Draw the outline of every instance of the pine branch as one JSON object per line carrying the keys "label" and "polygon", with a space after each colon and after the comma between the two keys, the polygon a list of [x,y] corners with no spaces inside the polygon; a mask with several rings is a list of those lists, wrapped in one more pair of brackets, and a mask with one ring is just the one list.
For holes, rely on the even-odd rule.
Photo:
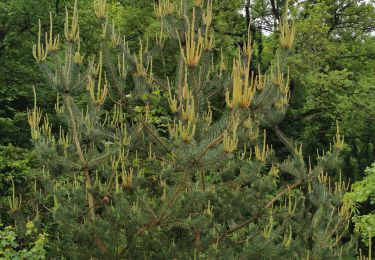
{"label": "pine branch", "polygon": [[[115,72],[116,70],[113,65],[109,57],[109,53],[108,46],[106,45],[101,49],[105,50],[102,52],[104,53],[103,57],[106,62],[107,67],[108,69],[110,78],[112,82],[112,85],[114,82],[115,87],[120,94],[124,93],[120,86],[120,83],[117,76]],[[122,99],[122,97],[124,95],[120,95]]]}
{"label": "pine branch", "polygon": [[66,93],[64,97],[65,97],[65,105],[69,115],[70,121],[72,128],[72,132],[73,138],[76,148],[79,158],[84,167],[85,166],[87,165],[80,143],[80,141],[78,135],[78,130],[76,121],[72,108],[71,99],[72,99],[69,93]]}
{"label": "pine branch", "polygon": [[152,77],[148,75],[148,77],[152,79],[152,81],[163,89],[163,90],[168,92],[169,91],[168,87],[161,83],[159,80],[155,79],[155,77]]}
{"label": "pine branch", "polygon": [[289,186],[277,195],[265,206],[256,214],[254,216],[235,227],[227,231],[218,237],[215,242],[220,242],[224,240],[227,236],[235,232],[240,229],[244,228],[245,227],[258,218],[265,210],[269,208],[278,200],[284,195],[288,193],[289,191],[298,187],[302,185],[305,182],[302,180],[298,180],[297,182],[290,186]]}
{"label": "pine branch", "polygon": [[279,126],[274,125],[272,128],[276,135],[279,139],[294,156],[295,154],[296,156],[297,152],[294,147],[288,140],[284,134],[278,127]]}
{"label": "pine branch", "polygon": [[[165,210],[170,208],[177,198],[177,197],[181,191],[189,173],[189,171],[185,170],[184,174],[181,181],[180,182],[177,189],[170,200],[168,202],[166,206],[164,206],[160,213],[158,218],[157,218],[153,221],[144,225],[143,226],[136,234],[137,235],[141,235],[147,230],[154,226],[161,224],[161,223],[166,216],[166,214]],[[199,161],[207,152],[210,149],[222,141],[223,135],[220,135],[219,137],[214,140],[209,144],[207,146],[196,158],[192,160],[187,168],[188,169]]]}
{"label": "pine branch", "polygon": [[146,122],[143,122],[143,120],[138,121],[142,124],[142,125],[147,131],[148,132],[152,135],[159,144],[163,147],[166,152],[170,153],[171,151],[171,149],[165,144],[164,143],[161,139],[149,126]]}
{"label": "pine branch", "polygon": [[298,121],[303,119],[309,116],[314,115],[318,113],[322,112],[322,109],[316,108],[312,109],[311,109],[307,111],[296,116],[290,116],[285,118],[285,121]]}
{"label": "pine branch", "polygon": [[[80,159],[83,166],[83,171],[85,179],[86,188],[91,188],[91,180],[88,165],[81,147],[79,138],[78,133],[76,120],[72,110],[71,97],[69,93],[64,94],[66,108],[68,112],[72,126],[72,131],[73,139],[75,143],[76,149]],[[94,199],[92,194],[89,190],[87,193],[87,198],[89,210],[89,217],[93,222],[95,218],[95,206]],[[101,253],[105,253],[106,249],[104,242],[95,234],[94,239],[96,243],[99,248]]]}
{"label": "pine branch", "polygon": [[[80,142],[78,135],[77,125],[75,117],[72,108],[71,102],[71,98],[70,94],[65,94],[65,103],[70,119],[72,127],[72,133],[78,155],[82,164],[83,168],[84,178],[85,176],[86,187],[91,187],[91,181],[89,172],[88,165],[81,147]],[[94,201],[92,195],[89,191],[88,196],[88,202],[90,210],[89,214],[92,221],[95,217]]]}
{"label": "pine branch", "polygon": [[220,143],[223,138],[224,135],[222,134],[214,140],[206,146],[206,147],[197,157],[192,160],[191,164],[195,164],[199,162],[204,156],[208,151],[209,150],[215,146]]}
{"label": "pine branch", "polygon": [[181,191],[184,185],[188,175],[189,175],[189,171],[187,170],[185,170],[184,174],[181,181],[180,182],[177,189],[170,200],[168,201],[167,205],[162,208],[161,212],[157,218],[153,221],[146,224],[142,226],[142,228],[138,230],[136,234],[137,236],[141,235],[147,230],[157,225],[161,224],[161,223],[166,216],[167,215],[166,210],[167,209],[169,209],[177,198],[177,197]]}
{"label": "pine branch", "polygon": [[317,175],[315,174],[319,174],[324,167],[323,168],[320,164],[322,163],[318,163],[318,164],[314,169],[314,170],[310,172],[306,179],[301,179],[296,182],[292,185],[288,185],[285,189],[278,194],[265,206],[256,214],[254,216],[235,227],[227,231],[221,235],[214,241],[211,243],[218,243],[222,241],[229,235],[240,229],[245,227],[258,218],[264,211],[272,206],[279,199],[290,191],[299,187],[303,184],[309,181]]}
{"label": "pine branch", "polygon": [[106,161],[112,154],[112,153],[116,153],[117,152],[113,152],[111,153],[109,153],[102,156],[97,157],[91,160],[89,160],[88,165],[88,167],[92,167],[98,164]]}

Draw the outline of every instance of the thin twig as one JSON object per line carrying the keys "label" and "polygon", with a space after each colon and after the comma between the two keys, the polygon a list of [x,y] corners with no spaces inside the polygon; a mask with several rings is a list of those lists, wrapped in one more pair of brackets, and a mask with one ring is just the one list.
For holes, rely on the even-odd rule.
{"label": "thin twig", "polygon": [[288,149],[293,155],[299,154],[298,153],[295,149],[290,143],[282,131],[276,125],[272,127],[272,128],[276,135]]}
{"label": "thin twig", "polygon": [[147,230],[154,226],[159,225],[165,217],[166,215],[165,210],[170,208],[173,203],[177,198],[178,195],[182,189],[182,188],[189,173],[190,172],[186,170],[179,184],[177,189],[170,200],[168,202],[166,206],[164,206],[159,215],[155,220],[151,222],[144,225],[143,226],[136,234],[137,235],[141,235]]}
{"label": "thin twig", "polygon": [[194,163],[194,164],[198,162],[208,151],[208,150],[212,148],[216,145],[222,140],[224,135],[222,134],[214,140],[209,144],[207,146],[195,159],[193,159],[192,163]]}
{"label": "thin twig", "polygon": [[142,125],[147,131],[148,132],[153,136],[160,145],[164,148],[166,152],[170,153],[171,151],[172,150],[163,143],[163,142],[146,123],[141,120],[140,121],[140,122]]}

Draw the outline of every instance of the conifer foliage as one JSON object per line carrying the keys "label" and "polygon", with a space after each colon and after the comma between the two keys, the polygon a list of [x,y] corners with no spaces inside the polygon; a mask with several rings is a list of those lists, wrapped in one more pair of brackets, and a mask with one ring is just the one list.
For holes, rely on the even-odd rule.
{"label": "conifer foliage", "polygon": [[[50,17],[50,31],[44,35],[40,25],[37,44],[32,49],[38,66],[44,71],[57,98],[55,110],[57,118],[52,126],[48,117],[37,105],[37,90],[35,94],[35,105],[28,112],[31,135],[45,168],[44,178],[35,189],[35,193],[49,195],[52,201],[47,215],[51,214],[53,226],[50,232],[50,257],[80,258],[137,259],[271,259],[325,259],[354,255],[355,242],[347,233],[351,212],[348,206],[342,204],[341,198],[347,187],[341,180],[333,181],[328,174],[334,172],[336,159],[344,141],[339,129],[329,150],[312,159],[302,154],[302,146],[295,145],[279,128],[287,110],[290,97],[288,58],[296,32],[293,23],[289,21],[287,8],[280,23],[280,48],[270,68],[265,72],[252,70],[253,42],[249,34],[234,60],[228,61],[215,43],[213,29],[213,1],[160,0],[155,5],[154,14],[160,25],[160,31],[155,34],[155,39],[139,39],[139,50],[131,50],[110,17],[106,0],[94,0],[93,7],[101,33],[95,36],[99,42],[96,55],[83,55],[80,44],[79,4],[76,0],[73,11],[66,9],[64,37],[59,37],[53,29],[53,16]],[[270,134],[277,137],[291,153],[285,158],[278,158],[269,141]],[[152,112],[156,105],[169,109],[165,120],[153,120]],[[155,97],[161,100],[159,104],[154,104]]]}

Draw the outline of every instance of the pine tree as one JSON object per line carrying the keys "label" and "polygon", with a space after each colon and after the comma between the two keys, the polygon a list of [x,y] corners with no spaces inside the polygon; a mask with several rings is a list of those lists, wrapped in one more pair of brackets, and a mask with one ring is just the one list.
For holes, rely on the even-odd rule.
{"label": "pine tree", "polygon": [[[94,9],[101,31],[98,53],[92,56],[82,54],[77,0],[72,12],[66,10],[64,44],[52,29],[52,15],[50,19],[50,30],[42,41],[41,25],[37,44],[32,49],[38,65],[44,72],[57,96],[56,108],[57,124],[52,125],[38,106],[35,92],[35,106],[28,111],[32,139],[46,170],[43,182],[34,192],[48,194],[54,198],[50,210],[52,219],[50,256],[73,258],[188,259],[192,258],[211,259],[325,259],[354,256],[355,240],[348,236],[348,227],[351,213],[349,207],[341,202],[341,198],[347,187],[341,178],[335,181],[328,175],[335,173],[337,157],[344,144],[339,129],[329,150],[313,158],[303,155],[301,146],[293,144],[278,126],[285,116],[290,98],[288,57],[295,35],[294,24],[288,20],[287,8],[280,23],[280,48],[273,63],[267,71],[252,70],[253,42],[249,34],[233,60],[229,62],[214,42],[212,0],[177,1],[161,0],[155,5],[154,13],[161,27],[154,39],[140,39],[138,51],[129,50],[125,37],[119,34],[115,24],[110,21],[106,0],[94,0]],[[270,136],[277,137],[289,151],[288,157],[280,158],[269,143]],[[155,119],[161,113],[166,116]]]}

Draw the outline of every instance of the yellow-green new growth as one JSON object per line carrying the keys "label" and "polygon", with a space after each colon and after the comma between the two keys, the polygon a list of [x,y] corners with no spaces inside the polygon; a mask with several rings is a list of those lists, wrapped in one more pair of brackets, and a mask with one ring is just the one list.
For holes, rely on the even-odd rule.
{"label": "yellow-green new growth", "polygon": [[40,130],[39,126],[42,114],[42,113],[41,109],[36,106],[36,93],[35,88],[33,85],[34,101],[34,105],[33,109],[27,109],[28,121],[29,124],[31,129],[31,136],[33,140],[35,140],[39,139],[40,135]]}
{"label": "yellow-green new growth", "polygon": [[97,18],[102,20],[107,18],[107,7],[106,0],[94,0],[94,4],[93,2],[94,7],[94,11]]}
{"label": "yellow-green new growth", "polygon": [[176,113],[178,110],[178,102],[175,95],[174,94],[172,98],[171,84],[169,78],[167,78],[168,86],[168,90],[169,94],[168,99],[168,103],[172,113]]}
{"label": "yellow-green new growth", "polygon": [[99,37],[101,41],[104,41],[106,39],[107,31],[108,20],[106,19],[104,23],[103,21],[101,25],[102,27],[102,31]]}
{"label": "yellow-green new growth", "polygon": [[147,83],[151,85],[154,81],[153,65],[153,59],[154,58],[150,57],[150,61],[149,70],[147,76]]}
{"label": "yellow-green new growth", "polygon": [[288,210],[288,214],[291,216],[293,216],[297,206],[298,199],[296,198],[294,199],[294,203],[292,197],[291,191],[289,188],[288,195],[288,199],[287,197],[288,202],[286,202]]}
{"label": "yellow-green new growth", "polygon": [[127,75],[127,68],[125,62],[125,53],[123,53],[121,58],[119,54],[118,57],[118,71],[121,78],[125,79]]}
{"label": "yellow-green new growth", "polygon": [[136,67],[136,71],[134,75],[137,77],[143,77],[147,75],[149,70],[150,62],[148,63],[146,67],[144,66],[143,62],[143,58],[144,52],[147,52],[147,47],[148,43],[147,43],[144,51],[143,46],[143,44],[141,39],[139,39],[139,48],[138,55],[133,55],[134,60]]}
{"label": "yellow-green new growth", "polygon": [[59,33],[57,36],[53,37],[53,25],[52,14],[50,11],[50,29],[49,33],[50,34],[46,33],[46,48],[48,52],[50,52],[57,51],[59,48]]}
{"label": "yellow-green new growth", "polygon": [[113,21],[112,26],[112,31],[111,38],[112,44],[116,47],[120,45],[122,40],[122,37],[120,33],[118,32],[116,32],[115,28],[115,24]]}
{"label": "yellow-green new growth", "polygon": [[207,3],[207,7],[206,11],[203,12],[202,18],[203,22],[206,26],[206,29],[207,31],[210,26],[212,21],[213,15],[213,4],[212,0],[208,0]]}
{"label": "yellow-green new growth", "polygon": [[271,236],[274,224],[274,220],[272,216],[272,214],[269,218],[269,222],[268,224],[263,230],[262,234],[265,239],[268,240]]}
{"label": "yellow-green new growth", "polygon": [[37,62],[40,63],[44,61],[47,57],[48,53],[48,48],[44,46],[41,42],[41,22],[39,19],[39,22],[38,41],[36,45],[33,45],[32,53]]}
{"label": "yellow-green new growth", "polygon": [[186,104],[185,106],[181,105],[181,115],[182,119],[186,121],[190,121],[194,123],[196,121],[197,115],[196,117],[196,112],[194,98],[193,96],[188,96],[186,100]]}
{"label": "yellow-green new growth", "polygon": [[227,68],[227,61],[226,63],[222,48],[220,50],[220,63],[219,67],[220,65],[219,78],[221,79],[223,75],[223,73]]}
{"label": "yellow-green new growth", "polygon": [[293,232],[292,231],[291,225],[289,225],[289,230],[288,235],[286,234],[284,234],[283,244],[287,249],[290,246],[292,239]]}
{"label": "yellow-green new growth", "polygon": [[73,59],[75,64],[80,65],[82,64],[84,57],[84,55],[81,55],[80,50],[80,40],[78,40],[78,45],[76,53],[75,51],[74,59]]}
{"label": "yellow-green new growth", "polygon": [[203,117],[204,121],[209,125],[211,125],[212,121],[212,113],[211,106],[209,101],[207,101],[208,105],[207,110],[204,114]]}
{"label": "yellow-green new growth", "polygon": [[118,106],[115,102],[113,110],[113,114],[108,121],[109,127],[113,128],[117,126],[120,121],[122,122],[122,108],[121,104],[119,105]]}
{"label": "yellow-green new growth", "polygon": [[253,125],[252,121],[250,116],[243,122],[243,126],[247,129],[251,129]]}
{"label": "yellow-green new growth", "polygon": [[213,33],[209,34],[209,33],[208,29],[205,34],[205,36],[203,40],[203,48],[204,50],[211,51],[214,46],[214,42],[215,38]]}
{"label": "yellow-green new growth", "polygon": [[287,68],[286,79],[281,69],[281,66],[279,60],[275,69],[271,71],[271,76],[272,82],[275,86],[279,88],[282,95],[279,99],[275,104],[277,108],[282,109],[283,109],[289,104],[290,98],[290,89],[289,82],[290,84],[289,73],[289,67]]}
{"label": "yellow-green new growth", "polygon": [[323,184],[327,183],[329,175],[328,177],[328,173],[324,173],[324,172],[325,171],[321,170],[320,174],[317,175],[317,180],[318,178],[319,183]]}
{"label": "yellow-green new growth", "polygon": [[289,90],[289,83],[290,79],[289,72],[289,67],[287,68],[286,79],[283,72],[282,71],[280,62],[278,59],[277,64],[277,65],[274,70],[271,70],[271,75],[272,83],[280,88],[280,91],[284,94],[286,94]]}
{"label": "yellow-green new growth", "polygon": [[207,3],[207,7],[206,11],[203,12],[202,17],[203,23],[206,25],[205,30],[205,34],[203,44],[203,48],[206,50],[212,50],[212,49],[214,45],[214,36],[212,32],[210,35],[210,27],[212,20],[213,16],[212,5],[213,5],[212,0],[208,0]]}
{"label": "yellow-green new growth", "polygon": [[69,15],[67,7],[65,7],[65,12],[66,14],[65,18],[64,31],[65,37],[68,42],[78,42],[80,37],[79,34],[78,12],[77,5],[77,0],[76,0],[74,6],[72,19],[71,17],[71,25],[69,28]]}
{"label": "yellow-green new growth", "polygon": [[8,198],[9,204],[10,209],[12,213],[13,213],[20,209],[21,204],[22,200],[21,194],[19,198],[15,196],[15,187],[13,179],[12,182],[12,197],[10,197]]}
{"label": "yellow-green new growth", "polygon": [[258,145],[256,145],[255,150],[255,155],[257,160],[261,162],[264,162],[268,154],[269,148],[267,144],[266,143],[266,130],[264,130],[264,136],[262,148],[261,150]]}
{"label": "yellow-green new growth", "polygon": [[336,122],[336,134],[334,140],[334,144],[335,148],[340,149],[342,149],[344,145],[344,136],[340,134],[339,124],[337,120]]}
{"label": "yellow-green new growth", "polygon": [[166,39],[166,35],[164,33],[164,25],[163,20],[161,20],[160,25],[160,32],[156,34],[155,39],[156,44],[161,47],[165,46],[164,45],[164,43]]}
{"label": "yellow-green new growth", "polygon": [[133,178],[133,168],[130,168],[129,171],[126,171],[125,167],[123,164],[121,168],[121,173],[122,185],[123,187],[128,189],[132,188]]}
{"label": "yellow-green new growth", "polygon": [[196,7],[200,8],[202,6],[203,2],[203,0],[194,0],[194,7]]}
{"label": "yellow-green new growth", "polygon": [[223,141],[224,151],[226,154],[230,154],[234,152],[237,148],[238,144],[238,139],[235,132],[232,137],[230,136],[229,135],[227,130],[225,130],[223,134]]}
{"label": "yellow-green new growth", "polygon": [[58,143],[63,146],[65,154],[67,150],[67,149],[71,143],[71,138],[68,132],[66,135],[65,135],[64,131],[60,125],[59,136],[59,138]]}
{"label": "yellow-green new growth", "polygon": [[225,130],[223,134],[223,141],[224,151],[226,154],[230,154],[234,152],[236,149],[238,145],[237,131],[239,124],[239,114],[237,113],[233,113],[231,116],[230,120],[228,125],[230,126],[230,133],[232,133],[232,136],[229,136],[228,130]]}
{"label": "yellow-green new growth", "polygon": [[63,113],[64,109],[64,107],[62,104],[60,107],[60,98],[58,93],[57,96],[55,105],[55,109],[56,113],[60,114]]}
{"label": "yellow-green new growth", "polygon": [[287,15],[288,13],[288,1],[287,1],[285,6],[285,10],[282,19],[282,21],[280,21],[280,33],[281,31],[280,39],[281,47],[285,49],[290,49],[293,44],[295,36],[296,31],[295,30],[294,20],[292,20],[292,24],[290,26]]}
{"label": "yellow-green new growth", "polygon": [[98,74],[100,70],[100,64],[95,65],[95,55],[93,58],[89,60],[88,68],[89,76],[93,77],[98,75]]}
{"label": "yellow-green new growth", "polygon": [[128,146],[130,144],[131,140],[131,136],[129,136],[126,125],[122,120],[120,123],[120,128],[122,144],[126,146]]}
{"label": "yellow-green new growth", "polygon": [[248,33],[247,42],[244,42],[244,44],[242,50],[245,55],[248,59],[249,60],[251,59],[251,55],[252,55],[253,48],[251,40],[251,37],[250,24],[248,28]]}
{"label": "yellow-green new growth", "polygon": [[155,3],[154,6],[154,11],[155,15],[157,18],[161,18],[165,16],[173,14],[175,7],[173,3],[169,0],[160,0],[159,3]]}
{"label": "yellow-green new growth", "polygon": [[249,128],[248,136],[249,140],[253,143],[256,142],[257,139],[258,141],[259,133],[260,130],[258,126],[255,130],[251,128],[250,130]]}
{"label": "yellow-green new growth", "polygon": [[178,40],[179,41],[181,54],[183,58],[186,65],[190,67],[195,67],[199,63],[202,53],[204,42],[204,38],[202,38],[200,29],[198,29],[198,33],[197,40],[194,38],[196,38],[195,27],[195,9],[193,8],[192,22],[190,23],[188,19],[187,20],[188,29],[185,33],[186,48],[183,48],[178,32],[177,34]]}
{"label": "yellow-green new growth", "polygon": [[244,108],[248,108],[250,105],[256,93],[256,89],[253,72],[250,76],[249,65],[250,65],[249,58],[247,64],[242,65],[240,53],[238,55],[238,59],[234,59],[233,62],[232,79],[233,83],[232,92],[232,100],[231,100],[229,91],[227,88],[226,95],[226,103],[228,108],[232,110],[239,107]]}
{"label": "yellow-green new growth", "polygon": [[182,122],[180,120],[178,127],[179,134],[181,138],[184,142],[189,143],[194,137],[196,129],[196,125],[191,121],[188,121],[187,126],[184,126]]}
{"label": "yellow-green new growth", "polygon": [[179,122],[177,125],[175,121],[174,124],[172,128],[169,128],[169,132],[172,137],[176,139],[180,138],[179,137],[186,143],[190,143],[190,142],[194,137],[196,129],[196,124],[195,124],[190,121],[187,122],[187,126],[186,126],[181,122],[183,121],[179,121]]}
{"label": "yellow-green new growth", "polygon": [[46,116],[44,118],[44,122],[42,126],[42,132],[46,137],[46,139],[47,143],[49,141],[53,141],[54,139],[54,137],[52,135],[52,126],[49,122],[48,114],[46,114]]}
{"label": "yellow-green new growth", "polygon": [[213,207],[210,202],[210,200],[208,200],[207,204],[207,208],[205,209],[203,213],[206,215],[212,215],[213,211]]}
{"label": "yellow-green new growth", "polygon": [[102,61],[102,52],[100,52],[99,61],[99,69],[98,82],[96,87],[97,89],[95,95],[95,82],[90,76],[89,80],[88,87],[90,94],[92,100],[95,105],[98,106],[103,104],[108,93],[108,84],[105,73],[104,76],[104,83],[102,88]]}
{"label": "yellow-green new growth", "polygon": [[264,88],[266,84],[266,80],[267,78],[266,76],[261,74],[260,67],[260,65],[258,65],[258,74],[255,79],[255,83],[254,83],[256,87],[256,88],[258,91],[262,91]]}

